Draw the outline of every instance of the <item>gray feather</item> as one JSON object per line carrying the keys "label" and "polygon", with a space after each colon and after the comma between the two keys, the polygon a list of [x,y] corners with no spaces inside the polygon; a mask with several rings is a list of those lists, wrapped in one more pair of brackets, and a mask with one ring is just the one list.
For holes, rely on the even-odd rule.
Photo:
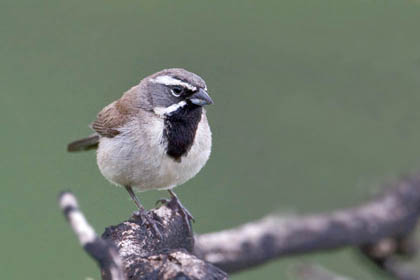
{"label": "gray feather", "polygon": [[88,150],[95,149],[98,147],[99,139],[100,136],[97,134],[93,134],[89,136],[89,137],[74,141],[69,144],[68,143],[67,150],[69,152],[86,151]]}

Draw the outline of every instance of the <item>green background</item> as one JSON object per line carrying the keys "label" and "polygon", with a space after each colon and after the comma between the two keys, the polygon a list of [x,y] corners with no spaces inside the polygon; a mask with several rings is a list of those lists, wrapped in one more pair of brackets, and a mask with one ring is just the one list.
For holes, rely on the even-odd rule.
{"label": "green background", "polygon": [[[68,1],[0,0],[0,62],[1,184],[0,207],[1,242],[0,267],[2,279],[99,279],[99,274],[95,264],[80,247],[57,207],[56,198],[60,191],[70,189],[76,194],[87,217],[100,234],[107,225],[118,224],[135,209],[126,192],[109,184],[97,170],[94,153],[67,154],[65,148],[67,143],[90,133],[88,126],[100,109],[120,96],[143,77],[164,68],[183,67],[204,77],[215,104],[207,108],[214,138],[213,154],[206,167],[192,180],[176,190],[197,221],[193,228],[198,232],[214,231],[235,226],[271,213],[313,213],[356,205],[380,191],[384,183],[420,168],[420,35],[420,1],[341,0],[229,1]],[[294,269],[301,262],[317,263],[341,274],[357,279],[384,279],[352,250],[340,250],[331,252],[286,258],[234,275],[232,279],[297,279]],[[147,207],[152,207],[156,199],[167,194],[154,191],[140,194]]]}

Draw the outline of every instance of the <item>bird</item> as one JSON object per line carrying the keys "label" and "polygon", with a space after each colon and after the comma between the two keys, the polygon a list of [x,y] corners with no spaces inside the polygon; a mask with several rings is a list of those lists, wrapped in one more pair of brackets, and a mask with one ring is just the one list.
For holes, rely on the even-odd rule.
{"label": "bird", "polygon": [[187,223],[190,233],[192,216],[189,211],[185,208],[172,188],[183,184],[195,176],[204,166],[210,157],[212,142],[212,135],[204,106],[213,104],[213,100],[208,93],[207,86],[204,80],[196,74],[181,68],[172,68],[163,70],[146,77],[122,95],[122,97],[103,108],[90,126],[93,132],[90,136],[70,143],[67,147],[68,152],[86,151],[96,149],[97,164],[102,175],[111,183],[125,188],[138,209],[137,215],[142,219],[142,223],[151,227],[155,233],[161,236],[156,221],[143,206],[134,191],[161,190],[167,190],[172,200],[159,200],[165,203],[173,201],[180,213]]}

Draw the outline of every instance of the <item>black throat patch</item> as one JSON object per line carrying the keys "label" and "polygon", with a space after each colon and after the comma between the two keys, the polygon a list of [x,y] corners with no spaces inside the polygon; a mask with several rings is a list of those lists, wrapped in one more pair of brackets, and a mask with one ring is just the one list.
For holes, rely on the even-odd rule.
{"label": "black throat patch", "polygon": [[165,116],[164,125],[164,132],[163,130],[164,139],[167,144],[167,155],[171,157],[175,160],[180,162],[182,156],[186,156],[193,144],[199,122],[200,122],[202,113],[202,108],[203,107],[191,104],[188,104],[174,112],[169,115]]}

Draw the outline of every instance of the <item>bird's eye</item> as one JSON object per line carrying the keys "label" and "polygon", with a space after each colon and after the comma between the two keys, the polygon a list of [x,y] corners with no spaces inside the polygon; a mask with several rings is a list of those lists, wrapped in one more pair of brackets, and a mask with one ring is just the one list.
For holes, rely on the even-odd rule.
{"label": "bird's eye", "polygon": [[179,86],[175,86],[171,88],[171,92],[173,96],[178,97],[182,94],[183,90],[183,88]]}

